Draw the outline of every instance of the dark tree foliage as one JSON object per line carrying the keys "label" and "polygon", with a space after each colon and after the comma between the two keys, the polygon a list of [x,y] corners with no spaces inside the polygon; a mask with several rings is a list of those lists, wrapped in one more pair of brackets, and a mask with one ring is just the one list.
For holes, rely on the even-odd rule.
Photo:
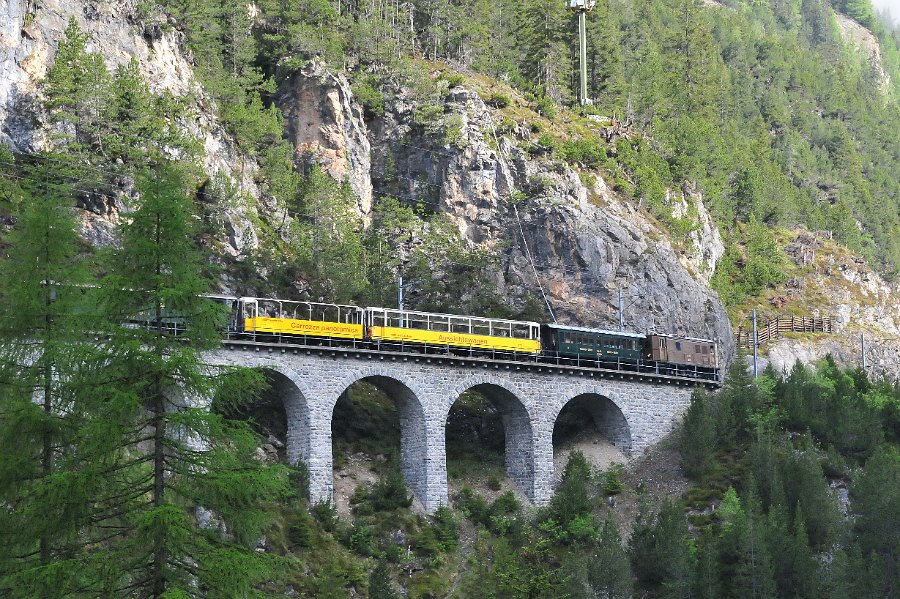
{"label": "dark tree foliage", "polygon": [[84,582],[81,577],[88,558],[80,534],[91,521],[92,488],[104,474],[105,466],[91,453],[86,420],[91,415],[86,402],[97,389],[92,378],[102,354],[92,340],[85,337],[80,323],[100,317],[84,285],[89,282],[80,254],[70,186],[65,183],[70,173],[47,158],[34,165],[5,158],[1,170],[16,172],[22,181],[3,180],[12,198],[16,227],[5,237],[9,247],[0,266],[3,302],[0,311],[0,502],[5,506],[0,512],[0,594],[13,597],[61,597],[73,592]]}
{"label": "dark tree foliage", "polygon": [[859,542],[859,548],[864,556],[871,556],[872,561],[884,572],[882,587],[886,596],[891,596],[900,591],[898,580],[900,576],[900,453],[895,446],[880,447],[867,462],[864,471],[855,485],[852,493],[853,501],[852,508],[856,518],[854,526]]}
{"label": "dark tree foliage", "polygon": [[561,482],[550,504],[548,513],[559,525],[565,529],[575,520],[590,515],[592,511],[592,503],[589,493],[589,486],[591,475],[591,467],[584,454],[578,451],[573,451],[570,455]]}
{"label": "dark tree foliage", "polygon": [[691,403],[686,413],[681,431],[680,446],[683,467],[688,475],[695,478],[702,478],[712,467],[714,463],[716,444],[716,436],[715,421],[709,403],[707,395],[701,391],[696,391],[691,398]]}

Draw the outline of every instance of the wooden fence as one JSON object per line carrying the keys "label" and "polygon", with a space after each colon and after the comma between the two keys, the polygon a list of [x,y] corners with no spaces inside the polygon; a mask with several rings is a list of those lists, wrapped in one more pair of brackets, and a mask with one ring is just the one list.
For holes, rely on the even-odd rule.
{"label": "wooden fence", "polygon": [[[757,328],[757,336],[759,345],[780,338],[784,332],[814,333],[820,332],[829,333],[833,332],[833,326],[830,318],[784,316],[777,316],[764,324],[758,323]],[[736,337],[737,348],[753,349],[753,334],[752,325],[747,328],[741,326],[737,332]]]}

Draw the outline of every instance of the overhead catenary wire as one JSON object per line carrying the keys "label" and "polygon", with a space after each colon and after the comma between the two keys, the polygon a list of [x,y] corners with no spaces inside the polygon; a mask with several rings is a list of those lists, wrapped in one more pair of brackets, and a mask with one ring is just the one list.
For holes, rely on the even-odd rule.
{"label": "overhead catenary wire", "polygon": [[[539,276],[536,267],[533,257],[530,251],[516,203],[512,198],[510,198],[514,211],[522,241],[525,255],[528,259],[543,299],[545,304],[554,323],[558,322],[554,313]],[[502,168],[508,171],[508,165],[505,158],[503,149],[497,137],[493,123],[491,123],[491,129],[494,140],[498,148],[498,158]]]}

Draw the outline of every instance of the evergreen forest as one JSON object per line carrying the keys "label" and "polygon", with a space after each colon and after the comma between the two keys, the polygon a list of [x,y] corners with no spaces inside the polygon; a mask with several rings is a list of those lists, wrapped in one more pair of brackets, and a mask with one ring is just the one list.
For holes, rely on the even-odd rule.
{"label": "evergreen forest", "polygon": [[[390,400],[366,385],[352,387],[336,408],[335,459],[337,466],[360,454],[378,456],[377,481],[357,487],[348,519],[332,503],[308,504],[305,466],[259,457],[277,417],[258,411],[272,393],[264,372],[208,367],[202,353],[218,345],[228,311],[204,298],[228,280],[239,293],[290,295],[302,280],[309,297],[374,306],[392,304],[401,263],[417,309],[541,320],[544,310],[532,297],[513,305],[496,284],[497,253],[464,243],[453,225],[423,197],[403,197],[386,184],[377,191],[370,224],[357,215],[352,189],[319,168],[297,170],[274,94],[281,82],[314,59],[347,76],[368,120],[380,116],[402,87],[414,97],[417,126],[449,147],[457,138],[440,102],[452,87],[490,81],[489,105],[503,111],[513,92],[526,99],[528,117],[540,118],[534,151],[603,177],[624,200],[645,210],[678,242],[687,232],[666,203],[668,189],[702,192],[727,246],[711,283],[728,306],[740,303],[783,278],[773,229],[799,226],[828,231],[890,281],[900,274],[900,31],[880,21],[868,0],[600,0],[588,17],[589,92],[593,105],[576,104],[575,19],[560,0],[260,0],[253,5],[213,0],[139,1],[135,27],[172,29],[183,35],[209,103],[240,151],[258,164],[254,183],[289,216],[289,235],[272,222],[255,222],[262,243],[238,258],[222,256],[225,210],[248,201],[235,182],[203,171],[203,147],[187,125],[189,99],[154,93],[134,61],[111,69],[72,20],[36,97],[51,149],[39,154],[15,153],[0,145],[0,296],[0,596],[25,599],[120,597],[184,598],[307,597],[684,598],[883,599],[900,594],[900,386],[837,367],[832,359],[751,379],[739,360],[718,392],[696,392],[681,426],[660,448],[675,459],[687,489],[682,496],[661,497],[618,465],[599,471],[578,451],[571,455],[551,504],[535,509],[501,486],[503,452],[473,432],[503,429],[498,417],[477,394],[465,398],[447,437],[451,479],[461,481],[449,504],[428,517],[417,513],[399,470],[398,419]],[[92,229],[73,208],[98,210],[112,198],[127,202],[130,214],[109,231]],[[580,133],[579,125],[597,115],[626,121],[634,134],[609,143]],[[880,45],[879,63],[841,37],[838,15],[868,28]],[[177,339],[161,324],[174,313],[186,329]],[[490,500],[467,484],[468,477],[485,475]],[[615,507],[627,495],[639,506],[632,518]],[[211,398],[211,411],[193,404],[195,397]]]}

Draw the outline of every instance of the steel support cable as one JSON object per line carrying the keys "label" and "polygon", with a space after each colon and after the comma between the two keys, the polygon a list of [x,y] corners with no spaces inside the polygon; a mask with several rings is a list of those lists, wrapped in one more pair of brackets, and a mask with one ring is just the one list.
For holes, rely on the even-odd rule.
{"label": "steel support cable", "polygon": [[[512,204],[523,244],[525,254],[528,259],[543,299],[546,306],[554,323],[558,322],[549,301],[537,271],[536,266],[527,241],[522,223],[514,198],[509,198]],[[510,172],[504,153],[502,146],[498,140],[493,122],[491,122],[492,135],[498,148],[498,156],[501,166],[505,173]]]}

